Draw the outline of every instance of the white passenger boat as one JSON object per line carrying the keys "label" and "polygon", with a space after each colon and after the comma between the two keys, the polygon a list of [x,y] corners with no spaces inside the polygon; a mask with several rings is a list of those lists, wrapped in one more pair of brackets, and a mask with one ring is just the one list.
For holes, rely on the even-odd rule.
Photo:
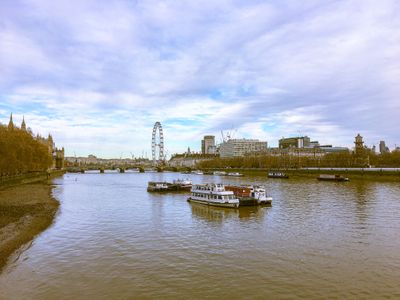
{"label": "white passenger boat", "polygon": [[189,202],[201,203],[207,205],[223,207],[238,208],[239,206],[239,199],[235,196],[233,192],[225,190],[224,184],[196,184],[192,186],[191,195],[188,199]]}

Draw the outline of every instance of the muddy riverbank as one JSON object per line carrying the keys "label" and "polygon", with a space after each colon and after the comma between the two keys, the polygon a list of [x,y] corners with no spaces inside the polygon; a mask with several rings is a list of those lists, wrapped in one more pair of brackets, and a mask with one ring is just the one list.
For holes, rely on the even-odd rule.
{"label": "muddy riverbank", "polygon": [[10,187],[4,187],[0,189],[0,272],[6,264],[11,254],[21,247],[24,244],[30,241],[36,236],[51,225],[59,206],[59,202],[53,198],[51,193],[52,189],[52,185],[48,183],[37,183],[33,184],[27,184]]}

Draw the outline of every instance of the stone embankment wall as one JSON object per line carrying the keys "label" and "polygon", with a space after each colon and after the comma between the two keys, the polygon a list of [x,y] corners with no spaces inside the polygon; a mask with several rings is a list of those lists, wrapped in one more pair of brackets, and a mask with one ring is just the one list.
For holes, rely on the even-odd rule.
{"label": "stone embankment wall", "polygon": [[23,184],[33,183],[45,181],[62,175],[65,174],[65,170],[53,170],[49,172],[34,172],[30,173],[11,176],[0,176],[0,187],[5,186],[13,186]]}

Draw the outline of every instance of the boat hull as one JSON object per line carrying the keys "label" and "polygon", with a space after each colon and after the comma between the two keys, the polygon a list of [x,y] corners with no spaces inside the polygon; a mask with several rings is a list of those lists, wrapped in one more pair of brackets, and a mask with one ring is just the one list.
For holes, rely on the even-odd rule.
{"label": "boat hull", "polygon": [[347,178],[316,178],[320,181],[331,181],[340,182],[349,181],[349,179]]}
{"label": "boat hull", "polygon": [[237,208],[239,207],[239,203],[227,203],[213,202],[201,200],[190,198],[188,198],[187,201],[190,202],[197,203],[210,206],[220,207],[233,208]]}
{"label": "boat hull", "polygon": [[253,197],[238,197],[239,199],[239,205],[240,207],[245,206],[251,206],[268,205],[272,205],[272,199],[270,198],[260,200]]}
{"label": "boat hull", "polygon": [[274,175],[269,175],[266,177],[271,178],[286,179],[290,178],[289,177],[288,175],[280,175],[282,176]]}
{"label": "boat hull", "polygon": [[164,193],[169,192],[188,192],[191,190],[192,186],[190,185],[170,184],[170,182],[167,187],[168,188],[162,188],[154,186],[149,186],[147,189],[148,192]]}
{"label": "boat hull", "polygon": [[152,192],[163,193],[171,191],[171,190],[163,188],[147,188],[147,192]]}

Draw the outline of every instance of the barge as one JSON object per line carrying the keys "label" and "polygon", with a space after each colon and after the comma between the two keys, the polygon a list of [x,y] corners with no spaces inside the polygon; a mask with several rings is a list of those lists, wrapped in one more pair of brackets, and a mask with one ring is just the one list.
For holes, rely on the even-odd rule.
{"label": "barge", "polygon": [[321,174],[317,177],[318,180],[323,181],[335,181],[340,182],[349,181],[349,178],[345,177],[341,175]]}
{"label": "barge", "polygon": [[169,186],[167,182],[148,182],[147,192],[165,192],[169,191]]}
{"label": "barge", "polygon": [[177,179],[179,180],[175,180],[171,183],[167,182],[148,182],[147,192],[163,192],[184,191],[190,191],[192,187],[192,181],[189,179],[183,179],[185,180]]}

